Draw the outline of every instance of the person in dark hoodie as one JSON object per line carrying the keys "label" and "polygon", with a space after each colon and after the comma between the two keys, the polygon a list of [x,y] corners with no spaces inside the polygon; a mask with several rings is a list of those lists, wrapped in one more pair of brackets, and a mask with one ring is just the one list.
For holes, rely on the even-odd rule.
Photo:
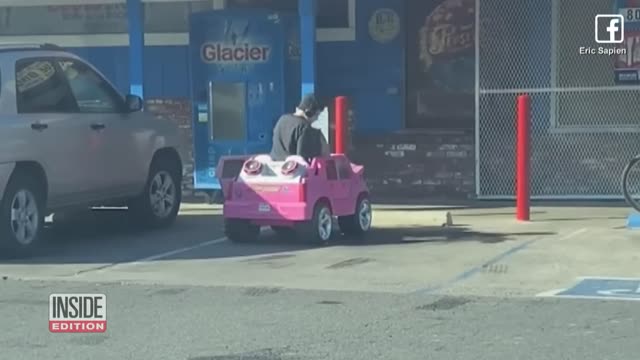
{"label": "person in dark hoodie", "polygon": [[312,123],[317,120],[323,109],[313,93],[304,96],[293,114],[286,114],[282,115],[276,124],[273,133],[273,143],[270,155],[274,161],[284,161],[288,156],[299,155],[308,162],[315,157],[322,156],[325,152],[323,148],[323,136],[319,129],[312,128]]}

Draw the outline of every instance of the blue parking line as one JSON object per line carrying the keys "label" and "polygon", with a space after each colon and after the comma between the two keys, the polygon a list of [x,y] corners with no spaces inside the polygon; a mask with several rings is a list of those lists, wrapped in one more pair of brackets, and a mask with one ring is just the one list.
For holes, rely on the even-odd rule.
{"label": "blue parking line", "polygon": [[519,245],[513,247],[498,255],[486,262],[477,266],[471,268],[463,272],[457,276],[444,283],[439,285],[416,290],[414,293],[425,294],[434,293],[451,287],[474,276],[484,268],[488,267],[497,263],[527,248],[527,247],[543,238],[544,237],[538,237],[525,242]]}

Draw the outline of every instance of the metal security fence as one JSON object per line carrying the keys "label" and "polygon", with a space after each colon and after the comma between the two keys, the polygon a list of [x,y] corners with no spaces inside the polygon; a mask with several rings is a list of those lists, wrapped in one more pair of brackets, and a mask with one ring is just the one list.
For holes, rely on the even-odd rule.
{"label": "metal security fence", "polygon": [[513,198],[515,191],[515,108],[517,94],[525,93],[531,94],[532,114],[531,172],[532,176],[531,193],[535,199],[602,199],[621,198],[620,178],[623,167],[630,158],[640,152],[640,87],[615,85],[614,64],[617,56],[580,54],[580,47],[596,47],[593,30],[595,15],[611,13],[613,4],[609,1],[597,0],[525,0],[511,1],[506,7],[504,0],[476,0],[476,191],[479,198]]}

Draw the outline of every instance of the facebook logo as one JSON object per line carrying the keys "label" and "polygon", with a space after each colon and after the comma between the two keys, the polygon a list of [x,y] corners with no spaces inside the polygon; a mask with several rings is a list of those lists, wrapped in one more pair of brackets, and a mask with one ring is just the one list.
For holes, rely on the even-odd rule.
{"label": "facebook logo", "polygon": [[624,40],[624,18],[622,15],[614,14],[608,14],[604,15],[596,15],[595,20],[595,39],[597,43],[622,43]]}

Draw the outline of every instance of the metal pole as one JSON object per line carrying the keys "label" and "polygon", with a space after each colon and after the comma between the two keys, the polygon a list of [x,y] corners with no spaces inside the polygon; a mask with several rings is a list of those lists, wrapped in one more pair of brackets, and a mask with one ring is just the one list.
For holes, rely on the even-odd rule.
{"label": "metal pole", "polygon": [[516,151],[517,155],[516,174],[516,215],[518,221],[530,221],[530,121],[530,96],[526,94],[517,96],[517,147]]}
{"label": "metal pole", "polygon": [[346,148],[346,142],[348,117],[347,98],[344,96],[339,96],[335,98],[335,153],[340,154],[345,154]]}
{"label": "metal pole", "polygon": [[129,93],[137,96],[144,97],[144,51],[145,47],[144,42],[144,5],[142,0],[126,0],[128,25],[129,47],[129,78],[130,86]]}

